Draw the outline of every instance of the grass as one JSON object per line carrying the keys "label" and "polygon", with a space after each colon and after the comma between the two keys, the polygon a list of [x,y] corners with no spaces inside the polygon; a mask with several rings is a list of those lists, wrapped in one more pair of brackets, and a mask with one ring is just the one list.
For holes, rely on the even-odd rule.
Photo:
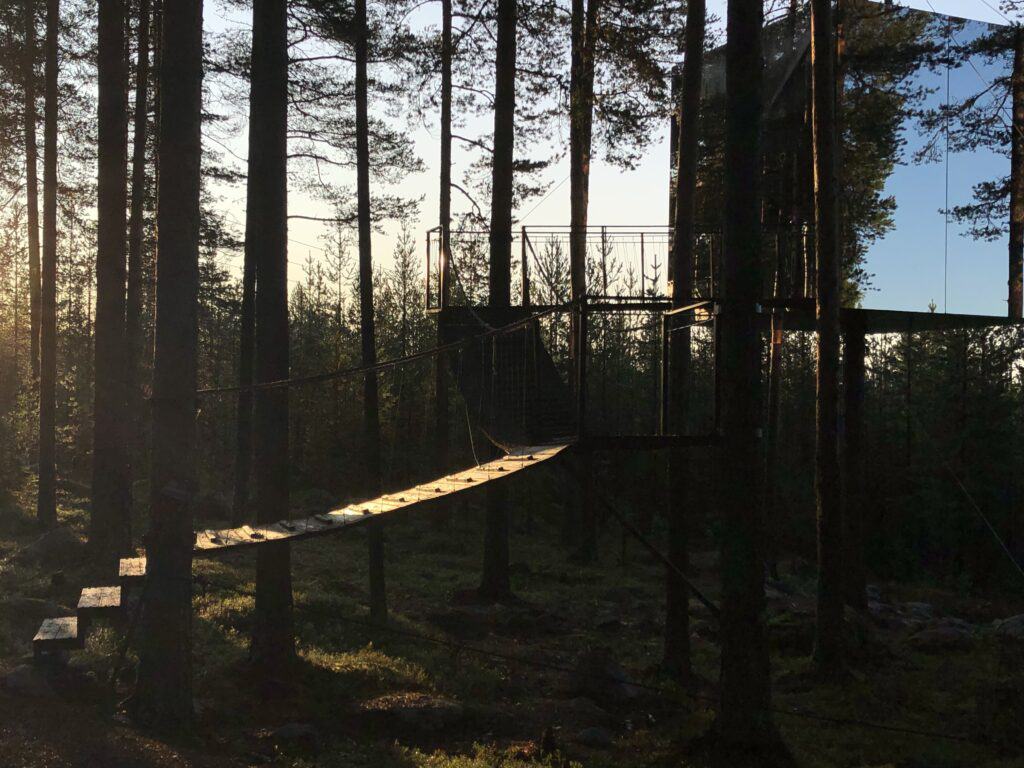
{"label": "grass", "polygon": [[[556,532],[558,484],[556,475],[540,473],[512,485],[513,510],[531,510],[529,529],[524,514],[513,512],[513,588],[522,602],[513,606],[475,606],[462,599],[479,574],[482,515],[473,498],[455,507],[446,526],[428,514],[411,514],[387,527],[388,594],[394,633],[367,627],[366,541],[361,532],[297,543],[292,556],[298,658],[291,691],[269,693],[255,684],[245,662],[253,607],[253,555],[246,552],[196,563],[194,670],[200,729],[196,743],[175,746],[151,739],[113,718],[104,686],[120,636],[110,628],[98,630],[71,663],[95,681],[70,701],[35,701],[0,692],[0,742],[6,745],[2,765],[179,765],[380,766],[384,768],[531,768],[539,766],[687,766],[687,741],[704,731],[713,718],[705,701],[689,699],[659,672],[663,574],[659,565],[631,543],[622,562],[620,533],[607,520],[596,565],[575,564]],[[850,627],[855,650],[849,679],[840,685],[815,682],[805,653],[813,623],[813,583],[795,575],[788,578],[792,596],[770,602],[775,707],[975,737],[1016,738],[1021,698],[1005,691],[1005,679],[1022,674],[992,639],[982,638],[968,652],[929,656],[909,650],[899,632]],[[801,765],[881,768],[1024,767],[1024,759],[1003,748],[819,723],[779,713],[778,728]],[[0,513],[0,589],[7,604],[20,610],[0,610],[0,671],[24,661],[41,614],[53,606],[74,606],[80,587],[102,580],[83,557],[49,568],[27,564],[17,553],[37,536],[29,516],[33,490],[30,478]],[[582,700],[567,674],[415,640],[406,633],[425,634],[506,655],[571,668],[588,651],[602,651],[622,666],[633,680],[671,692],[597,704]],[[710,621],[695,602],[693,653],[697,671],[707,682],[717,679],[718,655]],[[313,723],[319,734],[319,753],[275,747],[265,735],[287,722]],[[63,489],[60,498],[60,519],[81,534],[87,517],[79,490]],[[590,748],[575,740],[580,729],[597,723],[614,735],[610,748]],[[715,596],[714,555],[705,551],[694,555],[700,583]],[[963,605],[963,597],[927,588],[931,602]],[[540,743],[546,730],[554,737],[561,754],[543,758]],[[915,587],[902,585],[900,599],[913,600]],[[714,696],[712,681],[702,692]]]}

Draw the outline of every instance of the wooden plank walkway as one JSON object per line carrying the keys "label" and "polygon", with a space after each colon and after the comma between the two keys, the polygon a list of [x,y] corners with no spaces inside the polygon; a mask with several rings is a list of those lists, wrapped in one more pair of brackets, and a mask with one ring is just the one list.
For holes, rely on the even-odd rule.
{"label": "wooden plank walkway", "polygon": [[[271,524],[253,526],[245,525],[230,529],[197,531],[194,551],[196,556],[212,556],[242,547],[277,541],[289,541],[338,532],[366,522],[375,517],[403,510],[472,489],[493,481],[497,481],[554,458],[567,448],[568,444],[523,448],[487,463],[442,477],[406,490],[384,494],[376,498],[335,509],[325,513],[302,518],[280,520]],[[133,568],[139,568],[141,564],[133,564]]]}
{"label": "wooden plank walkway", "polygon": [[122,588],[118,586],[106,586],[104,587],[87,587],[82,590],[77,608],[77,616],[88,623],[97,618],[115,616],[120,615],[122,606]]}
{"label": "wooden plank walkway", "polygon": [[[554,458],[567,448],[567,443],[520,449],[493,461],[407,489],[304,518],[280,520],[272,524],[196,532],[194,553],[198,556],[212,556],[242,547],[277,541],[289,541],[343,531],[385,514],[405,510],[497,481]],[[84,647],[85,635],[94,619],[118,617],[121,613],[123,600],[129,589],[140,584],[145,577],[147,564],[145,556],[120,559],[118,576],[121,586],[87,587],[82,590],[76,616],[45,619],[33,640],[36,657]]]}
{"label": "wooden plank walkway", "polygon": [[70,650],[79,649],[84,646],[84,637],[80,636],[78,630],[78,619],[75,615],[70,617],[48,618],[43,621],[33,640],[33,647],[36,654],[50,650]]}

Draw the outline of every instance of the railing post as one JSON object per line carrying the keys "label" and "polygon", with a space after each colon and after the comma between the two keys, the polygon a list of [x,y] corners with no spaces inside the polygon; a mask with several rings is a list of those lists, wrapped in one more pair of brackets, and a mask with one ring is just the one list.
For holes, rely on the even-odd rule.
{"label": "railing post", "polygon": [[426,261],[425,284],[425,303],[427,309],[432,309],[431,296],[431,240],[432,230],[428,230],[426,234]]}
{"label": "railing post", "polygon": [[645,246],[644,233],[640,232],[640,260],[641,262],[640,277],[641,298],[645,296],[645,274],[646,270],[645,263]]}
{"label": "railing post", "polygon": [[531,303],[530,298],[530,293],[528,259],[528,238],[525,226],[521,226],[521,266],[522,288],[522,306],[529,307]]}
{"label": "railing post", "polygon": [[602,289],[603,297],[607,299],[608,293],[607,256],[607,235],[606,226],[601,226],[601,255],[602,277]]}
{"label": "railing post", "polygon": [[671,316],[664,312],[661,316],[661,359],[659,403],[660,408],[659,433],[663,435],[668,433],[669,417],[669,401],[670,363],[669,359],[671,326]]}
{"label": "railing post", "polygon": [[581,440],[586,436],[586,412],[587,390],[586,380],[587,362],[587,324],[586,295],[579,297],[576,304],[577,322],[575,386],[577,401],[577,429],[578,435]]}
{"label": "railing post", "polygon": [[441,309],[447,308],[450,303],[450,233],[448,225],[439,225],[437,229],[439,236],[438,273],[438,290],[439,294],[438,303]]}

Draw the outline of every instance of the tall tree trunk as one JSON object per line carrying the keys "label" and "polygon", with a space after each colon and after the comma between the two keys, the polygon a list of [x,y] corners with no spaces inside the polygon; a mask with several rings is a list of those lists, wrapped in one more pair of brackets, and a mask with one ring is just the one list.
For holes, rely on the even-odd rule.
{"label": "tall tree trunk", "polygon": [[[255,317],[256,271],[255,256],[250,234],[253,225],[251,207],[247,205],[246,216],[246,235],[244,244],[242,294],[240,318],[238,377],[242,389],[238,393],[236,409],[235,458],[232,506],[232,522],[239,526],[246,519],[249,503],[249,492],[252,469],[253,390],[248,388],[253,382],[255,343]],[[247,189],[252,190],[253,178],[250,174],[247,180]]]}
{"label": "tall tree trunk", "polygon": [[147,587],[140,631],[138,680],[131,710],[136,723],[168,732],[192,730],[193,720],[191,660],[191,564],[193,541],[193,502],[197,489],[197,464],[195,395],[197,378],[202,66],[202,0],[177,0],[168,4],[162,18],[162,44],[165,54],[159,74],[163,117],[158,136],[158,154],[166,159],[157,191],[158,271],[157,316],[153,381],[153,444],[151,474],[151,519],[147,542]]}
{"label": "tall tree trunk", "polygon": [[[572,0],[571,17],[570,128],[570,272],[571,294],[574,303],[583,301],[586,291],[586,268],[590,165],[592,149],[592,133],[594,98],[594,76],[597,23],[601,0]],[[581,505],[578,558],[584,562],[591,562],[597,555],[597,523],[592,493],[593,453],[587,450],[582,456],[583,490]],[[572,353],[574,371],[578,369],[585,339],[579,333],[580,318],[574,313],[572,317]],[[583,386],[582,377],[574,376],[579,385]]]}
{"label": "tall tree trunk", "polygon": [[1012,78],[1012,110],[1011,143],[1009,268],[1008,314],[1010,318],[1021,319],[1024,315],[1024,31],[1019,26],[1014,33],[1014,60]]}
{"label": "tall tree trunk", "polygon": [[[514,149],[515,90],[517,16],[517,0],[497,0],[497,32],[495,74],[494,131],[489,266],[489,303],[493,308],[510,306]],[[503,484],[488,484],[486,491],[486,513],[482,575],[479,590],[481,596],[490,599],[502,599],[511,594],[509,574],[509,513],[506,489]]]}
{"label": "tall tree trunk", "polygon": [[25,141],[27,218],[28,230],[29,280],[30,314],[30,362],[33,382],[38,382],[39,372],[40,300],[40,254],[37,165],[38,161],[38,152],[36,130],[38,119],[35,88],[36,84],[35,64],[36,60],[36,21],[34,0],[24,0],[23,6],[25,34],[25,49],[23,65],[25,107],[24,123]]}
{"label": "tall tree trunk", "polygon": [[134,468],[142,462],[143,444],[141,431],[143,418],[142,380],[143,334],[143,224],[146,187],[146,152],[148,124],[149,60],[150,32],[150,0],[138,0],[137,55],[131,190],[128,245],[127,288],[125,333],[126,339],[126,405],[128,434],[126,440],[129,484],[136,474]]}
{"label": "tall tree trunk", "polygon": [[[669,129],[669,153],[670,157],[669,170],[670,170],[668,208],[668,223],[670,227],[675,227],[678,162],[678,145],[680,128],[679,121],[679,111],[676,107],[680,104],[681,96],[681,73],[674,69],[671,75],[670,86],[670,97],[672,106]],[[670,284],[673,279],[673,266],[670,259],[667,268],[667,277]]]}
{"label": "tall tree trunk", "polygon": [[[359,243],[360,319],[362,361],[365,367],[376,363],[372,250],[367,62],[368,58],[368,30],[366,0],[356,0],[355,7],[356,38],[355,42],[356,73],[355,78],[357,165],[357,210]],[[368,489],[371,495],[379,493],[381,486],[380,435],[378,386],[376,373],[370,372],[364,376],[364,456]],[[387,616],[383,529],[379,520],[371,521],[368,530],[368,562],[371,618],[378,623],[386,622]]]}
{"label": "tall tree trunk", "polygon": [[[441,79],[441,126],[439,206],[440,252],[438,256],[439,270],[439,307],[443,310],[449,304],[451,200],[452,95],[452,0],[442,0]],[[447,356],[441,352],[435,359],[435,445],[436,469],[439,476],[448,472],[450,441],[447,372]],[[437,315],[437,342],[440,347],[444,342],[442,315]]]}
{"label": "tall tree trunk", "polygon": [[[765,556],[766,567],[771,578],[778,579],[778,562],[780,550],[780,533],[778,476],[780,428],[780,417],[784,328],[784,314],[780,307],[774,307],[771,314],[769,346],[769,365],[764,473],[763,504],[766,535],[765,540],[766,551]],[[776,240],[776,263],[773,296],[777,299],[783,298],[784,268],[786,251],[782,243]]]}
{"label": "tall tree trunk", "polygon": [[814,658],[820,672],[829,675],[838,673],[842,667],[843,565],[841,488],[838,429],[840,357],[838,204],[836,171],[837,141],[836,133],[835,48],[831,0],[811,0],[811,41],[816,255],[817,381],[815,485],[817,506],[818,580],[817,617]]}
{"label": "tall tree trunk", "polygon": [[89,541],[97,557],[112,564],[117,555],[128,551],[131,540],[129,494],[124,412],[126,403],[125,350],[126,255],[125,248],[127,188],[127,80],[124,33],[126,18],[126,0],[102,0],[99,4],[98,45],[98,147],[95,365],[92,501]]}
{"label": "tall tree trunk", "polygon": [[43,241],[40,286],[40,352],[38,476],[37,517],[40,524],[48,527],[56,524],[55,418],[56,366],[57,187],[58,52],[59,0],[47,0],[46,34],[44,46],[45,68],[43,206]]}
{"label": "tall tree trunk", "polygon": [[[160,93],[162,52],[163,39],[161,34],[163,13],[163,0],[152,0],[152,9],[154,37],[153,42],[153,92],[152,96],[153,118],[153,130],[156,136],[160,135],[162,101]],[[155,302],[157,273],[156,266],[159,237],[157,243],[153,251],[150,264],[150,289],[148,293],[151,304],[145,308],[151,323],[155,326]],[[153,183],[154,189],[158,188],[160,175],[160,157],[157,151],[153,158]]]}
{"label": "tall tree trunk", "polygon": [[[689,0],[687,7],[685,54],[682,76],[682,97],[679,110],[679,127],[674,226],[671,255],[673,264],[672,307],[677,310],[692,301],[694,286],[695,197],[696,193],[701,90],[706,19],[705,0]],[[672,569],[666,569],[666,618],[663,662],[668,670],[681,677],[689,677],[690,671],[688,588]],[[674,449],[669,456],[669,559],[680,570],[686,570],[688,537],[686,511],[691,505],[690,495],[691,475],[687,453],[682,449]],[[681,434],[688,428],[689,376],[691,361],[691,337],[689,328],[670,329],[669,358],[669,432]]]}
{"label": "tall tree trunk", "polygon": [[600,0],[572,0],[572,57],[570,79],[570,261],[572,296],[576,299],[585,293],[586,245],[586,231],[588,220],[590,162],[591,158],[594,96],[594,78],[596,31]]}
{"label": "tall tree trunk", "polygon": [[865,499],[863,483],[863,442],[866,340],[864,327],[860,322],[848,324],[845,333],[843,363],[845,409],[845,443],[844,460],[845,466],[843,519],[845,526],[846,560],[845,567],[844,594],[846,603],[857,609],[867,608],[866,582],[863,545],[863,520],[865,512]]}
{"label": "tall tree trunk", "polygon": [[[251,183],[248,195],[251,227],[247,233],[254,255],[258,277],[255,305],[256,326],[255,381],[261,383],[284,379],[289,376],[289,347],[287,277],[287,0],[255,0],[253,10],[248,172]],[[255,622],[250,655],[254,668],[272,676],[288,666],[294,657],[293,607],[289,543],[277,542],[258,547],[256,571]],[[287,515],[289,508],[288,388],[256,390],[254,410],[256,517],[258,523],[271,523]]]}
{"label": "tall tree trunk", "polygon": [[722,601],[720,623],[721,649],[720,706],[716,728],[723,750],[761,750],[777,738],[770,712],[770,670],[764,614],[762,535],[760,473],[751,471],[760,461],[758,434],[761,412],[761,342],[755,310],[761,298],[760,141],[762,114],[762,3],[749,0],[728,1],[726,68],[725,237],[718,360],[721,386],[719,494],[722,518],[721,547]]}

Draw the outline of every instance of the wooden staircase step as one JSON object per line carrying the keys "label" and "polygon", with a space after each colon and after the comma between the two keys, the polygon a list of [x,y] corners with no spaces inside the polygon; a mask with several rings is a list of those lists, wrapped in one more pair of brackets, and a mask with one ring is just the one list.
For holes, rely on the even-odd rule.
{"label": "wooden staircase step", "polygon": [[146,557],[136,557],[132,558],[122,558],[119,562],[119,579],[123,587],[127,587],[142,583],[146,573]]}
{"label": "wooden staircase step", "polygon": [[37,656],[44,653],[65,650],[79,649],[84,647],[84,637],[79,635],[78,626],[78,618],[74,616],[51,618],[44,619],[33,640],[33,650]]}
{"label": "wooden staircase step", "polygon": [[122,613],[121,586],[108,586],[106,587],[88,587],[83,589],[77,607],[78,616],[85,622],[89,622],[94,619],[104,617],[117,617]]}

